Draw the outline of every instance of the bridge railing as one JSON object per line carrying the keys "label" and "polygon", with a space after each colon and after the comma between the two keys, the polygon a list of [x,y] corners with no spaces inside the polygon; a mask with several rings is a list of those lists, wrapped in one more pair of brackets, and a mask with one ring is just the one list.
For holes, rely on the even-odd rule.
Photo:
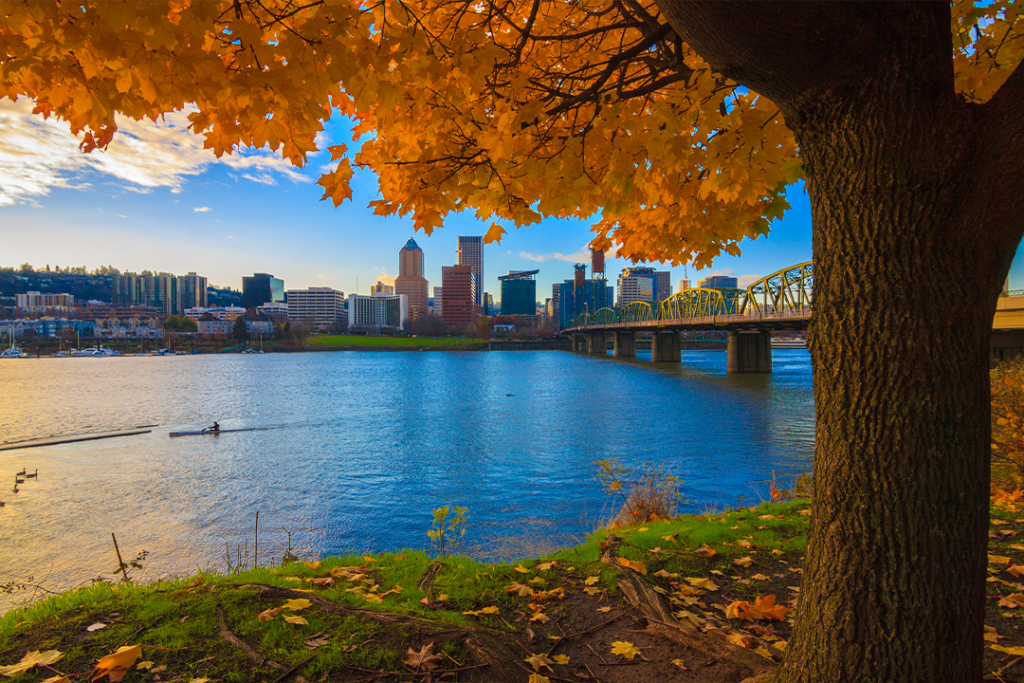
{"label": "bridge railing", "polygon": [[573,328],[584,328],[594,325],[625,324],[654,321],[679,322],[687,320],[704,321],[709,318],[719,323],[776,318],[801,318],[809,314],[813,300],[814,273],[813,262],[807,261],[778,271],[756,281],[744,289],[725,288],[719,289],[694,288],[681,291],[666,299],[656,308],[645,302],[635,302],[619,308],[605,307],[592,314],[582,313],[573,320]]}

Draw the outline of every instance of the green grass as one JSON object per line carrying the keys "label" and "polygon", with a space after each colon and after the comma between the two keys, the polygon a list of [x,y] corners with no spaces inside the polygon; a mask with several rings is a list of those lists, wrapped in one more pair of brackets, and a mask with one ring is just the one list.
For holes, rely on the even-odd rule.
{"label": "green grass", "polygon": [[392,348],[401,349],[424,348],[454,348],[469,347],[486,344],[488,340],[480,339],[442,337],[438,338],[430,337],[395,337],[348,335],[317,335],[309,338],[305,343],[314,346],[356,348]]}

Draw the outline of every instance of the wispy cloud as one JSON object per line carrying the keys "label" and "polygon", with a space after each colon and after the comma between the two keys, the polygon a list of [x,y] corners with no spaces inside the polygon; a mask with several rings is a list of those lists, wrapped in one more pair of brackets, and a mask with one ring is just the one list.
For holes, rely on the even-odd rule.
{"label": "wispy cloud", "polygon": [[[538,254],[533,254],[526,252],[520,252],[519,257],[539,263],[550,260],[555,260],[573,263],[589,263],[591,259],[591,251],[589,246],[585,245],[576,252],[569,254],[564,254],[559,252]],[[613,245],[612,249],[605,253],[607,259],[616,258],[618,251],[618,245]]]}
{"label": "wispy cloud", "polygon": [[550,260],[556,260],[574,263],[582,263],[589,262],[590,258],[590,252],[589,248],[585,248],[577,252],[570,254],[563,254],[558,252],[542,254],[533,254],[526,252],[520,252],[519,257],[539,263]]}
{"label": "wispy cloud", "polygon": [[188,132],[187,111],[172,112],[158,122],[138,121],[117,117],[119,131],[106,152],[81,153],[78,140],[70,133],[68,124],[53,118],[46,120],[31,114],[33,103],[25,97],[15,102],[5,99],[0,100],[0,127],[4,132],[0,142],[0,206],[22,203],[38,204],[38,198],[47,196],[53,188],[84,189],[88,187],[77,177],[84,172],[99,171],[124,181],[122,189],[145,194],[158,187],[168,188],[175,193],[181,192],[189,176],[196,176],[213,164],[222,164],[241,172],[242,177],[254,182],[273,184],[280,175],[295,181],[306,179],[285,160],[265,150],[245,150],[219,159],[209,150],[204,149],[202,139]]}
{"label": "wispy cloud", "polygon": [[204,206],[202,207],[194,207],[193,212],[199,213],[210,212],[212,209],[209,207]]}
{"label": "wispy cloud", "polygon": [[753,274],[749,274],[747,275],[739,276],[737,279],[738,283],[738,287],[743,288],[747,287],[754,282],[762,278],[764,276]]}
{"label": "wispy cloud", "polygon": [[316,279],[329,281],[333,283],[336,279],[335,276],[331,275],[330,276],[319,272],[316,276]]}

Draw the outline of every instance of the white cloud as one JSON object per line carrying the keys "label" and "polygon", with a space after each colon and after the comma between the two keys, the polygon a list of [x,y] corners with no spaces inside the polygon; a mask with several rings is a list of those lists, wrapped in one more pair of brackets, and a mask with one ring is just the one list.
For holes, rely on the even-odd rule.
{"label": "white cloud", "polygon": [[738,287],[743,288],[747,287],[754,282],[762,278],[764,276],[752,274],[740,276],[737,279],[738,283]]}
{"label": "white cloud", "polygon": [[189,176],[196,176],[213,164],[222,164],[241,172],[244,178],[264,184],[274,184],[280,175],[297,182],[306,178],[285,160],[266,150],[246,150],[218,158],[209,150],[204,149],[202,139],[188,132],[188,111],[179,111],[168,114],[157,122],[131,120],[118,116],[119,130],[107,150],[84,154],[78,148],[79,140],[70,133],[68,124],[53,118],[46,120],[32,114],[33,101],[22,97],[17,102],[0,98],[0,206],[22,203],[37,204],[36,198],[48,195],[52,188],[87,189],[77,176],[86,171],[99,171],[125,182],[120,187],[131,192],[147,193],[158,187],[169,188],[172,193],[180,193]]}
{"label": "white cloud", "polygon": [[377,281],[381,282],[387,285],[393,285],[395,280],[395,276],[389,275],[385,267],[380,268],[380,273],[375,276]]}
{"label": "white cloud", "polygon": [[193,212],[199,213],[210,212],[212,209],[209,207],[204,206],[202,207],[194,207]]}
{"label": "white cloud", "polygon": [[329,276],[325,274],[319,273],[316,276],[317,279],[329,281],[333,283],[335,280],[335,276]]}

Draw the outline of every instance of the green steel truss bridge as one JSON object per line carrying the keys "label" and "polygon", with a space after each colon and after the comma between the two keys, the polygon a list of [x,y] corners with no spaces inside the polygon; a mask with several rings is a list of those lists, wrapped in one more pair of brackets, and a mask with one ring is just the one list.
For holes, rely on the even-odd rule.
{"label": "green steel truss bridge", "polygon": [[679,292],[666,299],[658,307],[646,302],[635,302],[622,307],[606,308],[577,316],[572,327],[564,329],[565,333],[592,332],[602,329],[609,331],[702,330],[805,329],[810,316],[813,297],[813,263],[809,261],[780,270],[753,283],[745,289],[714,289],[694,288]]}
{"label": "green steel truss bridge", "polygon": [[809,321],[813,296],[813,262],[804,262],[778,271],[753,283],[745,289],[716,289],[694,288],[676,293],[657,306],[642,301],[581,314],[561,333],[573,336],[573,350],[606,355],[608,335],[614,334],[616,357],[635,357],[635,334],[641,332],[652,332],[652,362],[679,362],[681,349],[680,332],[688,330],[721,330],[729,332],[727,368],[729,372],[771,372],[771,330],[805,330]]}

